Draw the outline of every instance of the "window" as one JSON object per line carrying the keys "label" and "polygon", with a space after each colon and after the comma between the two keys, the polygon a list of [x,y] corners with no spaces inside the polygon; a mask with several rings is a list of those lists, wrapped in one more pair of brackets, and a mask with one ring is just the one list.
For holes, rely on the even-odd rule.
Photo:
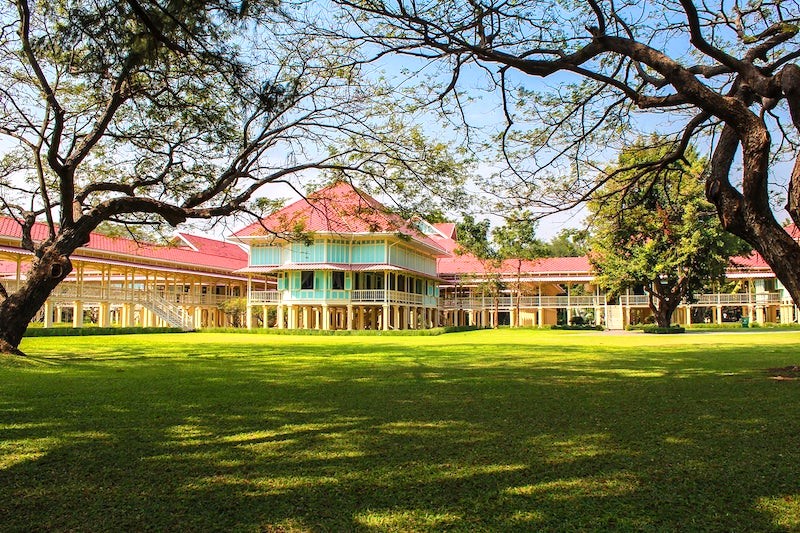
{"label": "window", "polygon": [[301,271],[301,290],[310,290],[314,288],[314,271]]}
{"label": "window", "polygon": [[338,271],[332,271],[332,283],[331,288],[334,290],[344,290],[344,278],[345,280],[344,272]]}

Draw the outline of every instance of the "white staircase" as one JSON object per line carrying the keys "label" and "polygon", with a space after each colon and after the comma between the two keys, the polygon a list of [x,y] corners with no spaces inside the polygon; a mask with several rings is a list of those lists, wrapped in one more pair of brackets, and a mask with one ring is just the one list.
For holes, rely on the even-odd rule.
{"label": "white staircase", "polygon": [[178,327],[185,331],[190,331],[194,329],[194,318],[180,306],[170,302],[160,295],[154,292],[147,291],[144,298],[141,302],[141,304],[172,327]]}

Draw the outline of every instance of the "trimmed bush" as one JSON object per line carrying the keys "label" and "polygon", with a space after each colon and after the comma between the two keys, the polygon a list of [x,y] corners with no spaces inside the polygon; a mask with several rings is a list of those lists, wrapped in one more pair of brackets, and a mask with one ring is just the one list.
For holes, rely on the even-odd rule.
{"label": "trimmed bush", "polygon": [[52,328],[29,328],[24,335],[26,337],[46,337],[69,336],[119,335],[161,333],[181,333],[184,331],[180,328],[168,327],[149,327],[145,328],[141,327],[89,327],[83,328],[61,327],[56,327]]}
{"label": "trimmed bush", "polygon": [[[722,329],[726,330],[735,329],[743,329],[741,322],[726,322],[721,324],[707,323],[700,323],[688,325],[686,329],[707,330],[715,330]],[[749,327],[754,328],[760,327],[758,323],[753,322],[749,322]]]}
{"label": "trimmed bush", "polygon": [[[688,329],[699,330],[727,330],[746,329],[738,322],[734,323],[710,324],[693,324],[687,327]],[[800,324],[794,323],[785,324],[770,322],[761,323],[755,322],[750,322],[748,327],[754,329],[773,329],[796,330],[800,330]]]}
{"label": "trimmed bush", "polygon": [[337,330],[327,331],[319,330],[285,329],[269,328],[271,329],[257,328],[250,329],[242,328],[210,328],[199,330],[205,333],[232,333],[266,335],[320,336],[436,336],[449,333],[468,331],[474,331],[485,328],[480,328],[476,326],[448,326],[428,329],[410,330]]}
{"label": "trimmed bush", "polygon": [[656,325],[648,324],[643,327],[642,330],[644,333],[657,334],[678,334],[685,333],[685,328],[681,326],[677,325],[673,325],[669,327],[660,327]]}
{"label": "trimmed bush", "polygon": [[569,325],[554,325],[550,326],[550,330],[562,330],[585,331],[603,331],[605,328],[599,325],[583,324],[573,324]]}

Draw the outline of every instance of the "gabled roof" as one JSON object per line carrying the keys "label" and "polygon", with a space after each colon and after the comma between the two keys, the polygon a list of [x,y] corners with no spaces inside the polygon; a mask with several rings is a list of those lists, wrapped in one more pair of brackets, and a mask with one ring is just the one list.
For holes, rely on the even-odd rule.
{"label": "gabled roof", "polygon": [[456,240],[456,223],[437,223],[432,225],[445,236],[449,239]]}
{"label": "gabled roof", "polygon": [[[99,253],[118,255],[120,259],[138,258],[167,263],[172,263],[232,272],[247,265],[247,254],[237,245],[186,234],[197,250],[179,246],[168,246],[138,242],[132,239],[104,235],[97,233],[92,233],[88,244],[78,249],[72,256],[78,258]],[[20,240],[22,236],[21,227],[14,219],[0,216],[0,239]],[[31,233],[34,241],[41,241],[48,237],[48,226],[43,223],[35,223]]]}
{"label": "gabled roof", "polygon": [[440,276],[446,277],[450,276],[498,274],[505,275],[514,275],[518,273],[528,276],[556,275],[561,274],[566,276],[589,275],[591,271],[591,265],[587,256],[544,258],[533,260],[516,260],[512,259],[503,261],[499,264],[488,261],[482,261],[470,253],[439,259],[437,263],[437,270]]}
{"label": "gabled roof", "polygon": [[237,245],[223,241],[181,232],[177,232],[176,238],[182,240],[190,249],[204,254],[232,258],[237,258],[243,261],[247,261],[248,257],[247,252]]}
{"label": "gabled roof", "polygon": [[271,235],[284,236],[306,232],[341,234],[339,235],[395,233],[402,234],[443,254],[444,250],[432,239],[416,229],[400,216],[391,212],[375,198],[346,182],[340,181],[313,193],[234,233],[233,237],[243,239],[254,237]]}

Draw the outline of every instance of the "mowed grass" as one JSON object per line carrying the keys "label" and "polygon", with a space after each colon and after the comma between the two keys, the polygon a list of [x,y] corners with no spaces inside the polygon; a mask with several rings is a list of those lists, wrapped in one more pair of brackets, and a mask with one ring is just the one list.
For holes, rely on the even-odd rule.
{"label": "mowed grass", "polygon": [[675,336],[615,335],[600,333],[499,330],[421,337],[305,337],[222,334],[189,334],[25,339],[22,348],[32,356],[33,364],[0,364],[0,531],[506,531],[579,530],[800,531],[800,381],[771,379],[765,369],[800,364],[800,332],[697,334]]}

